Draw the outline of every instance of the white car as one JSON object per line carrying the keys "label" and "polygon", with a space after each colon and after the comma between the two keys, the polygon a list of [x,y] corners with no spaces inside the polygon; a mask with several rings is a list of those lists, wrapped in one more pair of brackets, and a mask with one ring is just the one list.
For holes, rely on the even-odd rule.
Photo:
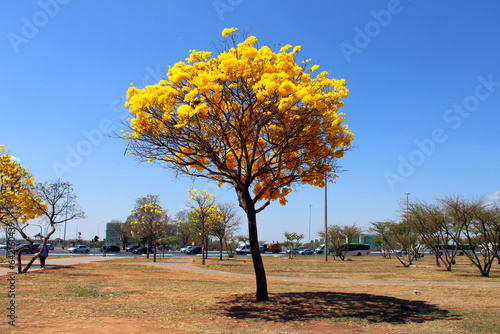
{"label": "white car", "polygon": [[90,253],[91,249],[87,246],[83,245],[76,245],[78,246],[71,247],[68,249],[69,253]]}
{"label": "white car", "polygon": [[179,250],[183,253],[187,253],[188,250],[194,247],[195,246],[187,246],[182,248]]}
{"label": "white car", "polygon": [[315,253],[312,250],[308,249],[303,249],[299,251],[298,254],[303,255],[312,255]]}

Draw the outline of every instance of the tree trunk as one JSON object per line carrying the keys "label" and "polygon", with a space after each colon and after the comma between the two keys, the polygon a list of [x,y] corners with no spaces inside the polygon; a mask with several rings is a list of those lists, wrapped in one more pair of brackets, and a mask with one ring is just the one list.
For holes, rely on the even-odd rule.
{"label": "tree trunk", "polygon": [[222,255],[223,249],[223,238],[219,238],[220,246],[220,261],[224,260],[223,259]]}
{"label": "tree trunk", "polygon": [[154,253],[153,258],[154,256],[154,262],[156,262],[156,258],[157,242],[155,237],[154,244]]}
{"label": "tree trunk", "polygon": [[262,259],[259,248],[256,217],[255,206],[247,189],[243,190],[245,191],[237,190],[238,197],[240,205],[245,211],[247,215],[250,247],[256,278],[256,301],[267,301],[269,300],[266,276]]}

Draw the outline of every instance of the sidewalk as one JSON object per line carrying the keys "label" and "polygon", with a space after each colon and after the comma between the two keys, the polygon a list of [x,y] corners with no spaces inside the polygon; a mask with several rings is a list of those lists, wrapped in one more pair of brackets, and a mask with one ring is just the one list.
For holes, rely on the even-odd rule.
{"label": "sidewalk", "polygon": [[[355,284],[386,285],[400,285],[423,286],[464,286],[500,287],[500,282],[463,282],[441,281],[405,281],[383,280],[368,280],[346,279],[329,279],[300,277],[266,276],[270,280],[307,282],[314,283],[332,283]],[[172,257],[167,261],[152,263],[134,263],[134,265],[143,265],[179,271],[186,271],[200,274],[255,279],[255,275],[220,271],[192,266],[193,257]],[[46,269],[51,269],[80,264],[85,263],[96,262],[116,259],[116,257],[90,256],[75,256],[60,259],[56,258],[47,259]],[[17,266],[14,273],[7,267],[0,267],[0,276],[4,276],[12,274],[17,274]],[[40,270],[38,259],[32,266],[28,272],[36,271]],[[115,263],[113,264],[131,264],[129,263]]]}
{"label": "sidewalk", "polygon": [[[53,257],[49,256],[46,261],[45,269],[52,269],[86,263],[102,261],[116,259],[116,257],[103,257],[102,255],[96,256],[77,256],[61,258]],[[14,274],[18,274],[17,271],[17,258],[16,260],[15,270],[11,270],[8,266],[4,266],[0,267],[0,276],[5,276]],[[32,265],[28,271],[28,272],[41,271],[39,259],[37,259]],[[23,261],[23,269],[27,262],[29,261]]]}

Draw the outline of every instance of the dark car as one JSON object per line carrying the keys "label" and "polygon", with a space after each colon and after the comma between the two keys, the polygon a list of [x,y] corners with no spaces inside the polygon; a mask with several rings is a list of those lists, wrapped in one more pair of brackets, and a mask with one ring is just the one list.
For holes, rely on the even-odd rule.
{"label": "dark car", "polygon": [[14,253],[18,253],[21,249],[23,253],[34,253],[38,252],[38,249],[33,246],[30,246],[30,244],[22,244],[13,248]]}
{"label": "dark car", "polygon": [[201,254],[202,252],[202,247],[200,246],[194,246],[186,250],[186,254]]}
{"label": "dark car", "polygon": [[106,246],[101,247],[100,252],[103,252],[104,250],[104,248],[106,248],[106,252],[120,252],[120,247],[112,245],[106,245],[108,246],[104,245]]}
{"label": "dark car", "polygon": [[[146,246],[142,246],[138,248],[137,248],[131,252],[134,254],[146,254],[147,252],[147,248]],[[154,253],[154,246],[149,246],[149,254]]]}
{"label": "dark car", "polygon": [[137,245],[133,245],[126,248],[127,253],[128,252],[132,252],[136,249],[142,246]]}

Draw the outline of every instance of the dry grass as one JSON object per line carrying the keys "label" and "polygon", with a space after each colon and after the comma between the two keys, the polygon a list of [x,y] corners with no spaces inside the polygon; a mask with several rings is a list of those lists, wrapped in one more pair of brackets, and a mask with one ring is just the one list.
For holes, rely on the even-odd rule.
{"label": "dry grass", "polygon": [[[68,268],[17,275],[16,287],[17,321],[16,333],[58,333],[71,331],[81,333],[111,333],[125,327],[128,332],[189,333],[407,333],[500,333],[499,306],[500,288],[462,287],[435,287],[415,284],[422,293],[415,296],[412,287],[400,285],[389,286],[381,285],[329,284],[269,281],[270,302],[254,303],[255,284],[253,279],[241,279],[174,271],[145,265],[142,258],[132,259],[137,265],[106,262],[86,264]],[[270,269],[272,262],[266,263],[268,270],[280,270],[284,272],[293,264],[314,260],[310,259],[278,260],[289,264]],[[242,258],[224,262],[240,269],[248,265]],[[0,325],[0,332],[10,332],[4,319]],[[8,302],[3,292],[0,308],[5,310]],[[2,280],[0,291],[7,291],[6,281]],[[347,268],[337,274],[348,275]],[[340,267],[340,260],[331,264]],[[214,266],[216,261],[209,260],[210,265]]]}
{"label": "dry grass", "polygon": [[[407,281],[448,281],[471,282],[500,282],[500,265],[494,264],[490,273],[490,277],[482,277],[478,269],[465,257],[457,257],[457,263],[450,272],[443,268],[436,267],[434,257],[427,256],[416,262],[411,268],[404,268],[396,258],[388,259],[379,256],[351,257],[349,261],[333,260],[330,258],[326,263],[323,257],[313,256],[298,256],[292,259],[284,256],[276,257],[264,256],[263,260],[267,275],[297,277],[352,279],[402,280]],[[217,270],[242,273],[253,274],[253,266],[251,257],[237,257],[235,258],[227,258],[222,261],[214,258],[206,259],[206,268]],[[193,265],[202,267],[201,258],[195,258]]]}

